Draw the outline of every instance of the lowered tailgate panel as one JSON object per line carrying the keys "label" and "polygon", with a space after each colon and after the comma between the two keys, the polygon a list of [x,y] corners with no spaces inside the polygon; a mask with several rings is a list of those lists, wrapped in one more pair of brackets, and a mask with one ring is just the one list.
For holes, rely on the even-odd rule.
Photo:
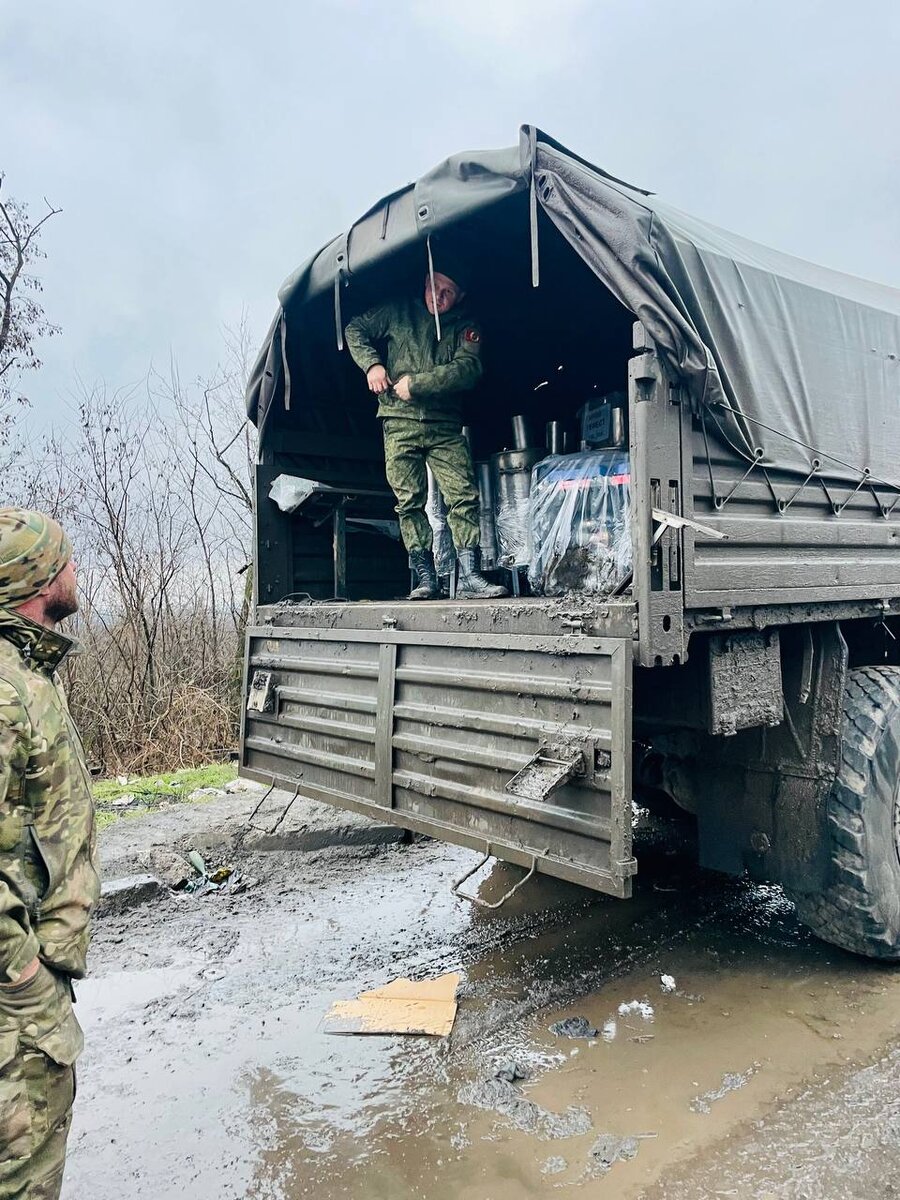
{"label": "lowered tailgate panel", "polygon": [[[249,631],[247,674],[252,706],[245,712],[241,774],[384,821],[489,853],[614,895],[628,897],[635,866],[631,853],[631,639],[568,635],[544,637],[505,634],[258,626]],[[577,757],[579,773],[546,794],[514,795],[505,787],[541,751],[545,758]]]}

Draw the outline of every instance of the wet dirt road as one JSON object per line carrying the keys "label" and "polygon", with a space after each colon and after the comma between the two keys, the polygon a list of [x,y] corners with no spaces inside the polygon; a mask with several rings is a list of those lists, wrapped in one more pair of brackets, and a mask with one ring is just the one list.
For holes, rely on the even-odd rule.
{"label": "wet dirt road", "polygon": [[[472,853],[430,842],[246,853],[235,861],[258,882],[242,895],[176,896],[98,921],[90,977],[78,990],[78,1008],[87,1037],[64,1199],[264,1198],[493,1200],[579,1189],[596,1198],[815,1197],[889,1196],[900,1157],[900,1064],[892,1051],[900,1008],[900,971],[863,962],[816,942],[799,927],[779,891],[699,873],[666,842],[648,835],[636,847],[641,869],[633,902],[610,901],[550,880],[534,880],[499,913],[486,913],[450,896],[450,882],[476,860]],[[319,1027],[330,1004],[401,975],[434,975],[461,971],[460,1011],[451,1039],[330,1036]],[[573,1039],[550,1032],[549,1025],[569,1017],[583,1017],[599,1036]],[[485,898],[501,896],[518,873],[498,864],[481,883]],[[515,1065],[526,1079],[495,1078]]]}

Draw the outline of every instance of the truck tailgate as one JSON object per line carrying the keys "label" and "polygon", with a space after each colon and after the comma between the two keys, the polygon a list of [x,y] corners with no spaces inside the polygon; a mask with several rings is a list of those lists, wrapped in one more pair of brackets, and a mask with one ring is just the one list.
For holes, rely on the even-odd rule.
{"label": "truck tailgate", "polygon": [[483,633],[260,626],[249,630],[247,673],[249,696],[242,741],[242,774],[383,821],[471,847],[621,897],[629,896],[635,863],[631,855],[631,639],[622,637],[546,636]]}

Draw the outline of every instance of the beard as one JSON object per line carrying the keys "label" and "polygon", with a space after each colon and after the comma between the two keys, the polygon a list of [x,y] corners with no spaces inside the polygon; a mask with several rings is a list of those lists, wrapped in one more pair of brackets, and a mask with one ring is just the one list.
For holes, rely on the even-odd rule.
{"label": "beard", "polygon": [[77,595],[74,587],[54,588],[48,596],[45,605],[46,618],[56,624],[77,612],[79,607]]}

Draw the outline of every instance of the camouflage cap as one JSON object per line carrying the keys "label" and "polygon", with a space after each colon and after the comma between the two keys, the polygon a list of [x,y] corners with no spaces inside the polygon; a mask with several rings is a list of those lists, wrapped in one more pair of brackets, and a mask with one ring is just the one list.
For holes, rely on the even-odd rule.
{"label": "camouflage cap", "polygon": [[48,515],[35,511],[9,507],[0,509],[0,607],[16,607],[35,596],[58,575],[72,556],[71,543],[60,525]]}

